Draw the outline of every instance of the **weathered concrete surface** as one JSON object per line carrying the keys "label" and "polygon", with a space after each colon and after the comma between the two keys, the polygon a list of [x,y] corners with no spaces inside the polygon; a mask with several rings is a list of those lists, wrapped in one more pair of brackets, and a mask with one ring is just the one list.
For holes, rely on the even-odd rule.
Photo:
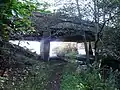
{"label": "weathered concrete surface", "polygon": [[50,60],[49,59],[50,45],[50,41],[48,37],[49,37],[49,32],[44,32],[43,39],[41,41],[41,45],[40,49],[41,59],[45,60],[46,61]]}
{"label": "weathered concrete surface", "polygon": [[70,17],[63,15],[62,15],[58,13],[48,14],[36,12],[35,11],[32,15],[31,20],[33,24],[36,31],[33,33],[26,33],[26,34],[21,32],[22,35],[19,35],[23,37],[22,38],[15,34],[15,35],[10,36],[11,40],[18,40],[22,39],[27,40],[35,40],[39,41],[43,39],[42,38],[45,30],[46,31],[50,33],[51,33],[51,40],[60,39],[62,42],[62,40],[64,41],[81,42],[85,41],[83,39],[83,34],[85,31],[86,35],[86,39],[92,41],[94,40],[95,34],[95,29],[96,31],[95,27],[94,22],[82,20],[81,21],[77,18],[79,17]]}

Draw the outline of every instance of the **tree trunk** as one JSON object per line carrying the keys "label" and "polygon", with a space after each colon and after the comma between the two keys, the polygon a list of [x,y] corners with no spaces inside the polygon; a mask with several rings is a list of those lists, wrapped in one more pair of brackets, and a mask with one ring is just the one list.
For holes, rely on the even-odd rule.
{"label": "tree trunk", "polygon": [[98,0],[94,0],[94,11],[95,9],[94,14],[94,19],[96,28],[95,39],[95,61],[97,61],[98,52],[97,47],[97,43],[96,43],[98,39],[98,35],[97,37],[99,28],[98,24],[99,22],[98,11],[99,13],[97,6]]}
{"label": "tree trunk", "polygon": [[85,49],[86,54],[86,58],[87,64],[88,66],[90,64],[89,55],[89,51],[87,43],[85,31],[84,33],[84,37],[83,35]]}
{"label": "tree trunk", "polygon": [[[88,64],[89,66],[90,61],[89,60],[89,50],[87,45],[86,34],[84,30],[83,29],[84,35],[83,36],[85,49],[86,55],[87,66]],[[79,5],[78,0],[76,0],[77,7],[79,19],[81,23],[81,16]],[[81,25],[82,25],[83,24],[81,24]]]}

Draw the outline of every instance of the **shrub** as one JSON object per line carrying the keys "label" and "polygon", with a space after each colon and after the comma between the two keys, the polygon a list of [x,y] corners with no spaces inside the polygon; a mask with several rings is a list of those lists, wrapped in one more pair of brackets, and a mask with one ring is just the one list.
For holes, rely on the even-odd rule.
{"label": "shrub", "polygon": [[83,71],[82,71],[79,73],[78,73],[75,71],[66,71],[66,69],[62,77],[61,84],[61,90],[117,90],[116,86],[115,85],[115,78],[113,74],[112,74],[105,80],[101,79],[99,72],[99,70],[93,69],[87,69]]}
{"label": "shrub", "polygon": [[33,61],[32,65],[34,65],[29,67],[27,65],[26,67],[22,69],[23,68],[17,68],[17,69],[12,71],[10,76],[5,78],[2,78],[1,76],[0,81],[0,86],[1,84],[0,90],[43,90],[45,87],[47,83],[47,81],[46,81],[48,77],[49,74],[47,73],[50,72],[46,69],[48,68],[47,63],[45,66],[45,64],[38,61],[37,63],[37,61]]}
{"label": "shrub", "polygon": [[74,43],[65,43],[65,45],[64,43],[62,47],[58,47],[54,49],[54,51],[57,55],[59,57],[64,57],[67,61],[71,62],[75,62],[75,58],[78,53],[77,48]]}

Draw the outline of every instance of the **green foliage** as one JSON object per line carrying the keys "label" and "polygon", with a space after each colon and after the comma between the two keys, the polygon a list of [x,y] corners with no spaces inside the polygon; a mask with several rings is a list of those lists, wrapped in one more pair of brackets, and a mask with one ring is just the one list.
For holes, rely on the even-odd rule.
{"label": "green foliage", "polygon": [[[115,81],[114,76],[111,72],[111,76],[107,79],[105,80],[101,79],[99,72],[99,70],[91,69],[84,70],[79,73],[75,71],[71,71],[71,69],[67,69],[66,71],[65,69],[63,76],[62,75],[61,86],[61,90],[117,90],[115,87]],[[69,66],[68,68],[70,68]]]}
{"label": "green foliage", "polygon": [[75,51],[67,53],[65,55],[67,61],[73,63],[77,62],[76,61],[76,58],[75,60],[77,53],[78,52],[73,52]]}
{"label": "green foliage", "polygon": [[0,3],[0,8],[1,6],[0,11],[1,15],[0,16],[0,36],[5,40],[9,39],[8,38],[8,35],[13,32],[20,31],[29,30],[31,28],[31,24],[29,19],[28,18],[31,14],[32,11],[35,10],[35,6],[32,2],[25,0],[26,1],[11,0],[1,0]]}
{"label": "green foliage", "polygon": [[48,68],[47,64],[46,64],[39,62],[35,62],[34,60],[34,63],[32,67],[26,67],[26,70],[24,67],[23,71],[19,69],[19,73],[15,73],[18,74],[8,78],[3,84],[2,88],[5,90],[43,90],[45,87],[47,83],[48,74],[47,69]]}
{"label": "green foliage", "polygon": [[[8,40],[10,35],[11,38],[11,35],[16,34],[20,36],[21,34],[30,33],[33,31],[34,31],[34,29],[30,20],[30,17],[33,11],[49,13],[51,12],[48,10],[46,10],[46,7],[50,6],[46,3],[41,4],[37,2],[36,2],[33,0],[1,0],[0,3],[0,8],[1,6],[0,11],[1,15],[0,16],[0,36],[1,36],[3,40]],[[45,8],[39,8],[37,7],[39,6],[43,6]],[[38,6],[36,6],[37,4]]]}
{"label": "green foliage", "polygon": [[73,56],[77,54],[78,53],[77,50],[77,46],[76,48],[75,44],[70,43],[66,43],[64,44],[60,47],[55,48],[54,51],[58,56]]}

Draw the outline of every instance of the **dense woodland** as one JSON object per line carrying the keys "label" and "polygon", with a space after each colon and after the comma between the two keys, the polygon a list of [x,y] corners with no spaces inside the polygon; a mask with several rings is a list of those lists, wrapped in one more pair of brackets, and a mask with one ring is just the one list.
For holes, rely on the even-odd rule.
{"label": "dense woodland", "polygon": [[[42,2],[38,0],[0,0],[0,90],[119,90],[120,88],[120,42],[120,4],[120,0],[63,0],[67,2],[65,3],[60,0],[55,0],[56,7],[60,5],[60,8],[53,10],[55,11],[50,11],[49,9],[51,5],[47,2]],[[65,22],[71,22],[74,24],[78,24],[85,25],[80,21],[84,21],[91,22],[94,26],[94,41],[87,40],[87,36],[84,30],[83,36],[83,41],[85,49],[86,55],[79,57],[79,59],[75,56],[78,54],[73,46],[67,45],[67,47],[57,48],[56,51],[59,58],[54,59],[56,58],[50,58],[50,60],[46,62],[40,60],[40,56],[35,53],[31,52],[29,49],[25,49],[19,46],[19,44],[15,45],[9,42],[12,36],[22,39],[24,35],[28,34],[32,34],[36,32],[39,35],[35,27],[35,22],[34,24],[31,18],[33,13],[34,12],[45,14],[49,14],[61,16],[67,18],[75,17],[80,22],[70,21]],[[90,48],[91,46],[88,47],[88,43],[93,42],[92,46],[95,52],[95,57]],[[59,36],[59,31],[58,34]]]}

